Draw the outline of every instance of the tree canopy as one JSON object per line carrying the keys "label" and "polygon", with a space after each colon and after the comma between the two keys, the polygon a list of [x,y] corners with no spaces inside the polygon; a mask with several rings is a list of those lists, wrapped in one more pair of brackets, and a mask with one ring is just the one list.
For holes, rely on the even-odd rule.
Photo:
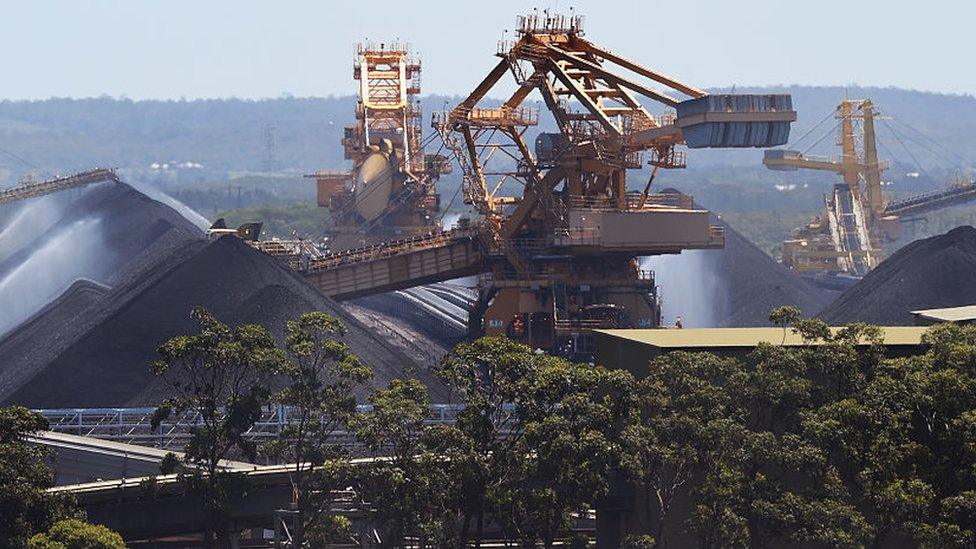
{"label": "tree canopy", "polygon": [[46,490],[53,485],[54,476],[49,464],[53,456],[44,447],[28,445],[26,436],[47,429],[48,425],[44,417],[25,408],[13,406],[0,409],[0,547],[8,548],[75,549],[112,549],[125,547],[120,536],[107,528],[89,524],[81,520],[84,516],[69,496],[51,494]]}
{"label": "tree canopy", "polygon": [[[374,515],[379,536],[388,546],[452,547],[484,544],[488,527],[521,546],[585,545],[574,526],[611,502],[628,502],[637,516],[620,542],[627,547],[749,548],[806,544],[818,547],[973,547],[976,542],[976,326],[941,325],[927,331],[920,355],[889,357],[880,329],[858,323],[833,331],[817,319],[802,319],[794,308],[776,310],[770,320],[799,335],[802,345],[761,344],[742,359],[706,353],[669,352],[651,361],[647,376],[636,380],[628,371],[568,362],[506,339],[487,337],[458,345],[435,370],[455,395],[455,423],[429,422],[430,399],[422,382],[401,378],[370,392],[368,411],[357,413],[352,391],[370,372],[338,339],[343,329],[334,318],[314,313],[292,321],[283,347],[258,327],[230,329],[201,313],[201,333],[164,344],[162,372],[176,365],[208,372],[202,379],[238,379],[208,369],[246,367],[259,383],[266,370],[282,374],[290,382],[276,394],[247,385],[246,392],[193,390],[172,402],[172,410],[196,409],[217,419],[213,433],[202,430],[197,443],[204,466],[230,446],[241,436],[257,406],[273,402],[289,406],[299,417],[279,444],[279,458],[300,462],[294,476],[304,516],[322,519],[307,525],[310,541],[348,537],[349,526],[328,513],[332,490],[352,483]],[[335,429],[349,430],[371,455],[383,457],[352,472],[344,452],[329,442]],[[183,387],[192,387],[193,376],[182,376]]]}

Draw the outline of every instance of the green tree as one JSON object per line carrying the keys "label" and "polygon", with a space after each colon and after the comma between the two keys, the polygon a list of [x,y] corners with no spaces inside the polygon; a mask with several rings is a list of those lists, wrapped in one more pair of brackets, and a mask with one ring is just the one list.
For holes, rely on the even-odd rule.
{"label": "green tree", "polygon": [[104,526],[90,524],[78,519],[65,519],[57,522],[45,533],[35,535],[29,540],[29,549],[125,549],[126,546],[121,536]]}
{"label": "green tree", "polygon": [[623,540],[622,549],[654,549],[657,545],[655,539],[649,535],[629,535]]}
{"label": "green tree", "polygon": [[50,455],[44,448],[30,445],[25,441],[28,435],[47,429],[48,425],[43,416],[21,407],[0,408],[0,546],[16,548],[26,546],[27,540],[35,533],[44,531],[60,518],[70,516],[74,510],[71,500],[64,497],[50,494],[45,490],[53,485],[53,475],[49,465]]}
{"label": "green tree", "polygon": [[624,466],[637,482],[651,497],[657,512],[653,520],[652,533],[659,544],[666,544],[665,525],[675,497],[680,490],[686,490],[689,482],[699,470],[699,463],[704,450],[702,446],[705,429],[713,422],[721,420],[729,414],[730,398],[724,387],[726,380],[737,373],[739,366],[735,360],[720,358],[714,355],[674,352],[662,356],[652,363],[649,375],[638,383],[640,415],[627,427]]}
{"label": "green tree", "polygon": [[428,546],[451,547],[448,516],[449,506],[445,505],[451,486],[445,474],[446,468],[443,458],[426,450],[424,440],[428,429],[424,426],[431,406],[426,387],[417,379],[394,379],[387,387],[375,390],[369,398],[371,410],[356,416],[353,422],[358,438],[379,459],[363,473],[363,487],[371,505],[375,508],[386,535],[382,537],[386,547],[402,547],[408,537],[415,537],[422,548]]}
{"label": "green tree", "polygon": [[[668,353],[652,362],[648,376],[639,383],[640,413],[629,431],[625,467],[652,498],[652,533],[660,546],[667,547],[671,539],[664,526],[681,520],[668,518],[672,502],[680,493],[692,496],[693,509],[684,526],[701,547],[762,547],[785,542],[806,542],[857,548],[870,542],[874,531],[856,505],[851,492],[825,450],[805,427],[810,411],[842,393],[863,387],[864,371],[878,367],[873,347],[859,348],[856,343],[871,340],[872,332],[867,327],[855,327],[834,337],[821,321],[799,319],[795,311],[779,309],[783,329],[794,329],[808,345],[797,347],[761,344],[743,361],[702,353]],[[858,369],[853,374],[841,367]]]}
{"label": "green tree", "polygon": [[468,543],[472,521],[475,526],[474,543],[480,547],[486,515],[490,510],[488,494],[512,475],[512,455],[525,432],[524,425],[514,406],[524,398],[524,388],[530,375],[535,369],[536,356],[528,347],[504,337],[484,337],[469,343],[460,343],[442,362],[436,374],[457,393],[464,407],[459,411],[453,437],[445,433],[442,439],[455,441],[453,448],[441,443],[440,450],[450,454],[456,481],[459,485],[461,525],[460,539],[463,545]]}
{"label": "green tree", "polygon": [[783,338],[782,343],[785,343],[787,332],[792,325],[801,319],[801,312],[796,306],[782,306],[773,310],[769,316],[769,321],[783,329]]}
{"label": "green tree", "polygon": [[243,479],[238,475],[221,469],[221,462],[236,451],[251,459],[256,455],[256,445],[244,435],[260,417],[262,407],[270,400],[269,377],[281,367],[284,355],[267,329],[256,325],[242,325],[232,329],[220,322],[202,307],[192,310],[192,316],[200,325],[196,334],[173,337],[157,349],[161,358],[154,363],[152,372],[164,380],[172,396],[164,401],[152,418],[154,428],[170,416],[189,417],[200,423],[190,429],[191,436],[185,447],[181,477],[188,489],[201,494],[204,503],[205,543],[209,546],[227,541],[223,511],[228,499],[241,493]]}
{"label": "green tree", "polygon": [[527,546],[540,541],[548,547],[558,535],[565,534],[574,512],[587,512],[606,491],[610,470],[619,459],[621,438],[633,406],[633,378],[625,372],[569,363],[562,359],[536,353],[531,348],[504,338],[487,337],[459,345],[443,362],[437,374],[456,391],[463,405],[452,435],[443,438],[456,442],[451,449],[442,450],[452,464],[451,477],[458,487],[457,513],[462,517],[459,538],[467,543],[471,521],[475,523],[474,543],[479,546],[486,517],[503,526],[511,539],[517,539]]}
{"label": "green tree", "polygon": [[284,407],[288,414],[288,421],[278,440],[268,445],[265,450],[272,456],[293,465],[290,477],[294,496],[293,504],[298,513],[292,534],[293,543],[299,547],[303,546],[306,531],[314,531],[319,539],[327,535],[328,527],[336,524],[334,518],[328,514],[333,492],[348,475],[348,456],[343,447],[334,442],[335,432],[348,428],[356,410],[355,388],[372,377],[371,369],[350,352],[348,345],[336,339],[346,332],[340,320],[321,312],[309,312],[289,322],[285,343],[289,358],[280,369],[289,378],[289,384],[274,396],[274,401]]}
{"label": "green tree", "polygon": [[508,519],[525,546],[535,546],[537,538],[546,547],[552,547],[558,537],[568,536],[575,516],[588,514],[609,491],[609,477],[621,462],[623,434],[634,410],[634,381],[630,373],[584,364],[570,363],[562,359],[537,354],[535,374],[528,378],[525,393],[515,409],[524,426],[525,434],[510,454],[516,474],[501,485],[502,491],[496,492],[496,517]]}
{"label": "green tree", "polygon": [[[976,359],[976,330],[970,327],[940,326],[931,329],[923,340],[930,346],[926,355],[888,360],[880,358],[877,330],[871,327],[856,324],[843,330],[827,350],[834,362],[823,360],[827,399],[804,416],[803,429],[830,457],[845,485],[868,510],[876,534],[872,544],[880,548],[890,540],[912,536],[921,546],[971,546],[973,539],[972,522],[967,522],[967,495],[975,488],[976,456],[971,446],[976,395]],[[869,350],[841,359],[841,354],[858,340],[869,343]]]}

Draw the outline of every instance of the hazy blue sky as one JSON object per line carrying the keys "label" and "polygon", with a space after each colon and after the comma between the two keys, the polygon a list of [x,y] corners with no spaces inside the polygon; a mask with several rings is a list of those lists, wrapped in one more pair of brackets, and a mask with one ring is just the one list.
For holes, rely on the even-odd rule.
{"label": "hazy blue sky", "polygon": [[354,43],[359,40],[400,38],[412,44],[424,61],[423,93],[460,94],[468,92],[496,61],[492,55],[504,29],[512,28],[516,14],[536,7],[565,11],[571,6],[586,16],[587,37],[610,48],[700,87],[773,84],[850,84],[894,86],[953,93],[976,93],[976,74],[972,61],[976,0],[690,0],[463,1],[403,1],[369,0],[364,2],[240,0],[0,0],[1,98],[24,99],[124,95],[134,99],[161,98],[315,96],[354,93],[350,65]]}

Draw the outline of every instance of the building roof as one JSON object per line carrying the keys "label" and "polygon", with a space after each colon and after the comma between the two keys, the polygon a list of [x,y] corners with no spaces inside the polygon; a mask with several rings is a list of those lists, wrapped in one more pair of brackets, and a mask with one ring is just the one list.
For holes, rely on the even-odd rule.
{"label": "building roof", "polygon": [[[613,337],[660,348],[674,349],[687,348],[752,348],[763,342],[780,345],[797,346],[804,344],[800,336],[792,330],[787,330],[784,342],[784,329],[775,327],[759,327],[757,328],[711,328],[689,329],[626,329],[596,330],[596,332]],[[920,344],[922,336],[928,328],[911,326],[907,327],[881,327],[885,344],[892,346],[916,345]],[[835,333],[841,329],[835,327],[830,329]]]}
{"label": "building roof", "polygon": [[976,305],[969,305],[959,307],[930,309],[911,311],[911,314],[927,319],[943,322],[960,322],[976,320]]}

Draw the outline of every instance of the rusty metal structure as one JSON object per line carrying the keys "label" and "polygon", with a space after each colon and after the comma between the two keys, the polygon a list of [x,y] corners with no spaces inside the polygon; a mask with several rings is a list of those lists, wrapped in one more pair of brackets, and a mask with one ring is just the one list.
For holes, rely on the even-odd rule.
{"label": "rusty metal structure", "polygon": [[[722,248],[724,240],[723,228],[709,225],[709,211],[695,207],[690,196],[651,193],[651,184],[660,169],[684,168],[686,154],[677,147],[768,147],[786,143],[794,113],[789,95],[711,95],[610,51],[584,38],[582,17],[544,14],[519,17],[516,40],[499,43],[497,64],[467,98],[450,111],[434,114],[431,124],[461,169],[464,200],[478,215],[451,230],[415,232],[404,238],[372,237],[369,244],[313,258],[302,252],[299,243],[280,241],[265,248],[301,272],[328,296],[347,299],[471,275],[479,275],[479,296],[468,315],[470,335],[503,334],[539,349],[580,358],[591,356],[593,329],[659,326],[660,308],[653,273],[639,269],[640,256],[679,253],[683,250]],[[399,169],[413,173],[411,137],[395,143],[389,134],[374,134],[369,123],[371,101],[363,100],[357,125],[349,129],[347,153],[361,170],[378,154],[397,159]],[[334,211],[343,203],[345,189],[368,188],[369,178],[359,177],[352,187],[341,186],[324,176],[318,180]],[[526,134],[539,123],[540,112],[527,100],[539,95],[559,132],[538,134],[531,147]],[[646,164],[654,168],[642,191],[628,191],[628,172]],[[514,79],[516,91],[500,104],[486,98],[505,77]],[[660,104],[664,112],[652,115],[647,105]],[[399,74],[414,74],[405,61]],[[390,123],[402,127],[402,113]],[[361,223],[375,230],[378,224]]]}
{"label": "rusty metal structure", "polygon": [[973,180],[960,178],[951,182],[946,189],[892,202],[883,189],[882,175],[890,163],[879,159],[875,120],[884,120],[870,100],[843,100],[834,112],[840,157],[830,158],[811,156],[799,151],[777,149],[765,151],[763,162],[768,169],[783,171],[806,169],[836,173],[842,178],[825,197],[822,211],[809,224],[794,231],[793,235],[783,243],[782,262],[799,274],[814,278],[837,275],[860,278],[885,258],[885,246],[898,238],[901,223],[921,213],[976,199],[976,184]]}
{"label": "rusty metal structure", "polygon": [[[471,332],[506,335],[536,347],[574,356],[585,355],[592,349],[589,333],[596,328],[658,326],[661,317],[653,273],[640,270],[637,257],[724,246],[722,228],[710,226],[707,211],[695,207],[688,196],[650,194],[650,180],[642,192],[628,192],[627,172],[648,163],[655,171],[685,167],[685,154],[676,147],[751,146],[784,141],[794,114],[785,96],[708,96],[705,92],[610,51],[584,38],[583,17],[542,14],[518,17],[515,40],[501,42],[497,50],[498,63],[466,99],[449,112],[435,116],[432,123],[462,168],[465,200],[479,213],[482,238],[495,253],[482,274],[479,299],[471,314]],[[539,114],[526,99],[538,93],[559,132],[538,134],[531,149],[525,138],[527,128],[538,123]],[[516,90],[499,107],[482,103],[506,76],[514,79]],[[669,110],[655,116],[646,105],[656,103]],[[680,94],[688,99],[680,100],[667,93]]]}
{"label": "rusty metal structure", "polygon": [[311,176],[317,181],[317,205],[329,208],[334,228],[328,234],[330,249],[338,251],[439,230],[439,196],[434,187],[437,178],[451,169],[444,157],[425,154],[422,138],[421,112],[418,99],[421,81],[421,64],[405,43],[361,43],[357,45],[352,77],[360,83],[355,125],[345,127],[342,142],[345,158],[353,163],[352,172],[319,171]]}
{"label": "rusty metal structure", "polygon": [[69,189],[82,187],[92,184],[103,182],[122,182],[114,170],[101,168],[91,170],[40,182],[32,181],[26,181],[17,186],[8,189],[0,190],[0,205],[8,203],[46,195]]}

